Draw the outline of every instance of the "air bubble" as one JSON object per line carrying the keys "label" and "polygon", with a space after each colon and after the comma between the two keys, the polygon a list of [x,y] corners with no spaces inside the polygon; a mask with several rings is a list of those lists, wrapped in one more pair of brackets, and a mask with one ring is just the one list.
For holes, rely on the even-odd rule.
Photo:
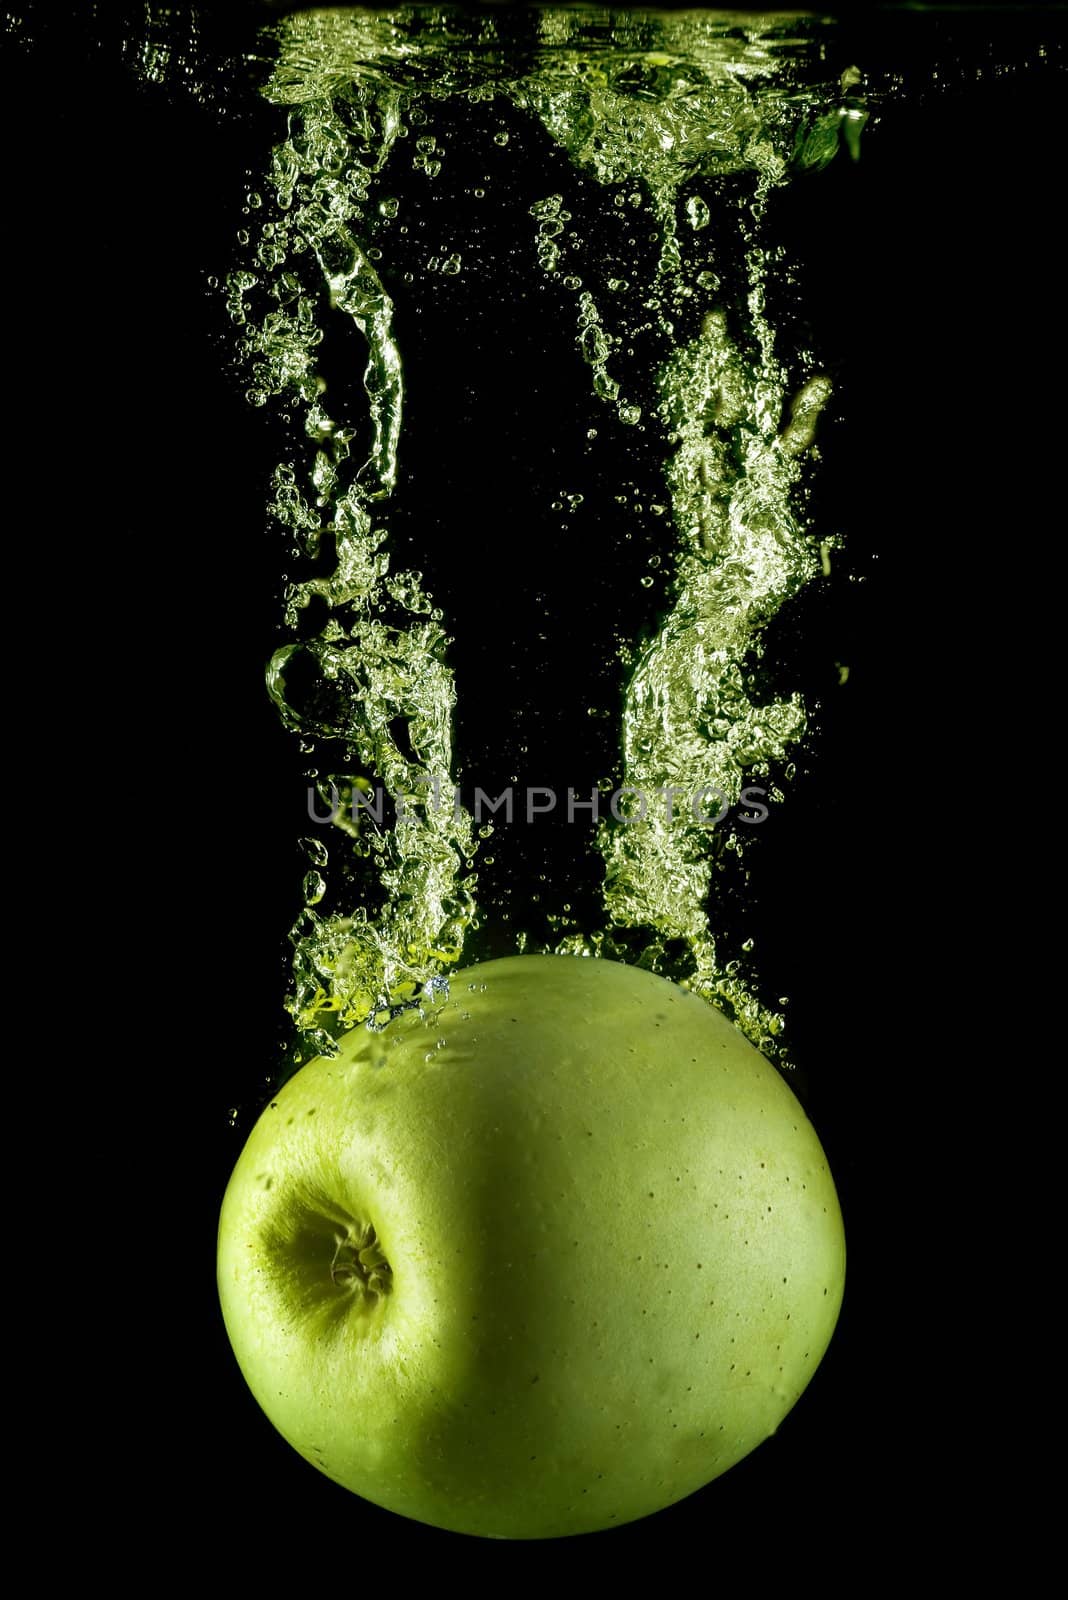
{"label": "air bubble", "polygon": [[704,199],[698,196],[693,196],[686,202],[686,213],[691,226],[696,231],[702,230],[707,227],[711,219],[710,209]]}

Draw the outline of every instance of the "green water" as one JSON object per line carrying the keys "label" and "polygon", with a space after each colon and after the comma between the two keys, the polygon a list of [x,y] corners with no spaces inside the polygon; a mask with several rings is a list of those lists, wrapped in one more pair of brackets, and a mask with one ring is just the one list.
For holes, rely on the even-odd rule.
{"label": "green water", "polygon": [[[593,394],[622,427],[663,440],[662,490],[647,510],[661,519],[671,598],[653,639],[629,651],[618,770],[605,784],[683,799],[596,826],[605,869],[602,926],[564,936],[554,949],[609,955],[622,928],[646,935],[644,962],[660,971],[669,941],[687,953],[671,974],[728,1011],[756,1043],[776,1054],[783,1023],[718,955],[715,919],[707,910],[717,860],[744,855],[753,831],[730,810],[805,736],[806,712],[799,694],[766,703],[755,692],[764,629],[777,611],[828,565],[832,533],[813,526],[805,505],[819,417],[831,390],[814,351],[782,348],[766,309],[768,273],[785,267],[765,224],[769,195],[798,172],[823,167],[843,145],[856,158],[866,114],[859,68],[829,74],[819,30],[790,17],[540,10],[524,50],[505,44],[493,15],[424,8],[391,12],[301,12],[276,27],[277,55],[263,92],[277,109],[279,133],[262,186],[252,192],[227,295],[250,403],[279,410],[292,442],[275,470],[269,512],[288,532],[296,566],[336,551],[332,572],[292,580],[284,596],[288,641],[269,664],[269,691],[314,771],[324,810],[375,783],[409,799],[395,825],[380,827],[360,807],[339,809],[330,846],[309,838],[304,910],[294,930],[290,1007],[308,1053],[327,1048],[339,1030],[368,1019],[375,1026],[454,968],[477,916],[477,859],[493,827],[434,797],[451,793],[456,761],[448,624],[421,574],[390,561],[390,507],[404,441],[404,331],[382,279],[392,242],[412,227],[458,136],[441,109],[458,101],[499,119],[496,144],[522,152],[524,130],[537,123],[603,195],[603,240],[653,231],[657,243],[620,276],[616,252],[578,233],[567,194],[550,190],[529,209],[530,260],[565,291],[573,312],[573,363],[585,364]],[[329,313],[347,316],[362,340],[370,451],[357,450],[317,366]],[[354,856],[372,871],[377,890],[338,910],[318,910],[332,884],[344,889]],[[454,280],[477,264],[478,238],[467,252],[426,247],[421,272]],[[702,825],[688,798],[709,789],[729,812],[719,826]],[[343,771],[323,763],[341,743]],[[323,622],[308,638],[309,606]]]}

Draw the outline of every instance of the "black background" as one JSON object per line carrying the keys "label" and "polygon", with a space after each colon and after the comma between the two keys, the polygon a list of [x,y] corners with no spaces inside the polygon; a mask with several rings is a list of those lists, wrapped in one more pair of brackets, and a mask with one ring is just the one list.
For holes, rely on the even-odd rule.
{"label": "black background", "polygon": [[[243,1387],[216,1310],[213,1279],[214,1221],[228,1173],[281,1055],[286,931],[297,909],[304,796],[298,760],[262,690],[262,665],[276,642],[280,552],[263,520],[272,426],[241,400],[227,324],[205,276],[228,271],[245,182],[276,136],[275,114],[246,99],[224,108],[137,79],[121,49],[131,30],[112,12],[26,9],[28,40],[6,41],[14,178],[24,180],[27,219],[13,247],[43,390],[36,442],[60,419],[67,439],[33,489],[76,600],[91,583],[90,652],[71,665],[82,771],[100,804],[99,865],[114,920],[96,1024],[107,1050],[109,1121],[119,1132],[94,1227],[94,1276],[104,1290],[101,1439],[121,1404],[119,1471],[98,1464],[69,1494],[98,1502],[92,1540],[122,1566],[136,1526],[165,1560],[194,1572],[307,1573],[307,1582],[372,1581],[410,1556],[453,1578],[555,1573],[584,1581],[691,1555],[704,1582],[726,1561],[832,1577],[848,1539],[880,1563],[911,1558],[925,1536],[952,1562],[964,1478],[1015,1478],[1012,1456],[984,1454],[1002,1408],[999,1368],[1026,1336],[998,1321],[999,1283],[1026,1283],[1019,1254],[992,1245],[1003,1209],[991,1130],[1012,1128],[1013,1057],[991,1053],[990,1023],[1029,994],[1031,935],[994,904],[1010,879],[1034,869],[1036,746],[1024,733],[1057,516],[1059,296],[1057,66],[1035,63],[1034,39],[1063,43],[1064,15],[1021,10],[939,16],[849,12],[839,26],[843,63],[902,72],[911,91],[882,104],[856,165],[844,156],[776,199],[772,222],[800,264],[799,302],[838,386],[816,486],[818,513],[847,540],[831,583],[818,585],[776,625],[771,670],[820,706],[796,779],[750,857],[764,993],[787,994],[798,1078],[838,1179],[851,1250],[840,1330],[810,1389],[774,1439],[705,1491],[651,1519],[605,1535],[522,1549],[441,1534],[368,1507],[316,1474],[278,1439]],[[637,604],[639,557],[605,559],[606,524],[567,542],[530,522],[532,439],[563,454],[591,412],[586,369],[565,374],[571,326],[535,287],[515,355],[529,379],[501,405],[443,301],[428,301],[405,357],[411,406],[397,550],[419,547],[419,493],[440,540],[424,568],[455,633],[463,760],[492,759],[497,718],[526,717],[533,781],[583,782],[575,678],[615,692],[596,676],[615,628],[654,626],[656,596]],[[593,895],[572,837],[551,829],[515,867],[515,916],[540,870]],[[500,541],[529,540],[541,563],[513,602],[501,603]],[[516,453],[489,450],[477,484],[458,467],[493,414]],[[576,664],[578,623],[599,604],[612,622]],[[547,647],[538,657],[527,626],[536,594],[548,594]],[[491,667],[513,625],[517,662],[505,688]],[[254,9],[233,8],[216,38],[239,39]],[[451,505],[464,505],[463,548],[448,543]],[[993,60],[1033,64],[1001,75],[968,67]],[[496,339],[510,323],[505,304],[488,309]]]}

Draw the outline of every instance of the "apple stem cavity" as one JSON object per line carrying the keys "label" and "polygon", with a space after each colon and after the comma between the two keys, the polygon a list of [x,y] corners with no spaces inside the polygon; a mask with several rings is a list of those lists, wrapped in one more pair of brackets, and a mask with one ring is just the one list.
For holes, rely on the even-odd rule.
{"label": "apple stem cavity", "polygon": [[368,1301],[374,1301],[388,1294],[392,1287],[392,1269],[385,1256],[373,1225],[369,1223],[352,1225],[346,1232],[335,1234],[336,1246],[330,1269],[330,1276],[335,1286]]}

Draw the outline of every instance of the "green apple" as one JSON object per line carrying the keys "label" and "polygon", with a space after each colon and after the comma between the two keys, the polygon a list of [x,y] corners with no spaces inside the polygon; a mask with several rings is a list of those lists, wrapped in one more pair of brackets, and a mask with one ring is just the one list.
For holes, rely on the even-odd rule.
{"label": "green apple", "polygon": [[816,1134],[783,1079],[719,1012],[660,977],[615,962],[577,957],[528,956],[492,961],[455,975],[445,1004],[398,1017],[379,1035],[360,1027],[343,1038],[338,1057],[311,1061],[276,1095],[253,1129],[224,1197],[219,1238],[219,1285],[225,1321],[241,1370],[262,1408],[287,1441],[330,1478],[379,1505],[446,1529],[506,1538],[556,1537],[619,1525],[681,1499],[729,1468],[772,1433],[805,1388],[833,1334],[844,1282],[844,1232],[832,1178]]}

